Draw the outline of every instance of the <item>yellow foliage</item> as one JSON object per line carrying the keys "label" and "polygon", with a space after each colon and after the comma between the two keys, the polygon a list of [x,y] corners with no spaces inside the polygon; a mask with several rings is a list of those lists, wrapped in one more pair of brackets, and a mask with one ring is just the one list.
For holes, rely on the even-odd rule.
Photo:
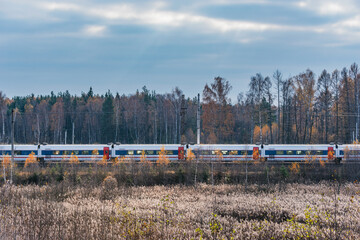
{"label": "yellow foliage", "polygon": [[327,163],[320,158],[319,161],[319,163],[321,167],[325,167],[325,163]]}
{"label": "yellow foliage", "polygon": [[36,164],[38,163],[36,158],[34,152],[31,152],[27,158],[26,157],[24,168],[25,166],[25,168],[30,166],[31,165]]}
{"label": "yellow foliage", "polygon": [[157,161],[156,161],[158,165],[167,165],[171,162],[170,161],[166,155],[166,152],[164,147],[161,147],[161,151],[159,152],[159,156]]}
{"label": "yellow foliage", "polygon": [[221,161],[223,160],[223,155],[221,151],[219,150],[215,150],[216,156],[216,160]]}
{"label": "yellow foliage", "polygon": [[317,158],[317,156],[315,155],[311,155],[307,154],[304,159],[305,163],[307,164],[311,164],[315,162]]}
{"label": "yellow foliage", "polygon": [[78,157],[72,153],[70,157],[69,162],[71,164],[79,164],[80,163]]}
{"label": "yellow foliage", "polygon": [[299,163],[295,162],[293,162],[290,167],[289,167],[291,172],[293,173],[297,173],[295,174],[299,173],[300,169],[300,167]]}
{"label": "yellow foliage", "polygon": [[107,158],[104,154],[101,160],[102,161],[98,161],[97,164],[104,166],[108,164]]}
{"label": "yellow foliage", "polygon": [[8,155],[3,155],[2,160],[2,164],[3,168],[8,168],[10,166],[11,162],[11,157]]}
{"label": "yellow foliage", "polygon": [[259,126],[255,126],[253,134],[253,138],[254,142],[258,141],[260,138],[260,127]]}
{"label": "yellow foliage", "polygon": [[191,161],[195,159],[195,155],[192,151],[190,147],[188,150],[187,148],[187,154],[186,159],[187,161]]}
{"label": "yellow foliage", "polygon": [[97,159],[97,155],[99,155],[99,151],[96,149],[95,148],[92,152],[91,160],[93,160],[93,161]]}
{"label": "yellow foliage", "polygon": [[115,165],[118,165],[120,161],[119,158],[120,157],[116,157],[113,161],[114,166]]}
{"label": "yellow foliage", "polygon": [[149,164],[150,163],[147,159],[147,157],[144,150],[143,150],[141,154],[140,161],[142,164]]}
{"label": "yellow foliage", "polygon": [[124,164],[126,160],[127,160],[125,156],[121,157],[116,157],[114,160],[114,165],[117,165]]}
{"label": "yellow foliage", "polygon": [[262,136],[265,137],[269,135],[270,133],[270,129],[268,125],[267,124],[263,126],[262,129]]}

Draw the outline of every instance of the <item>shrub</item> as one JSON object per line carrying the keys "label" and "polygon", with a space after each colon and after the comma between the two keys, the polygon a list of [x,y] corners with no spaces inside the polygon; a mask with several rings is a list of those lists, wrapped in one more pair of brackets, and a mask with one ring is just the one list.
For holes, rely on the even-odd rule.
{"label": "shrub", "polygon": [[110,176],[107,176],[103,181],[102,185],[101,198],[104,200],[108,200],[113,199],[113,198],[115,195],[115,190],[118,186],[117,181],[114,177]]}

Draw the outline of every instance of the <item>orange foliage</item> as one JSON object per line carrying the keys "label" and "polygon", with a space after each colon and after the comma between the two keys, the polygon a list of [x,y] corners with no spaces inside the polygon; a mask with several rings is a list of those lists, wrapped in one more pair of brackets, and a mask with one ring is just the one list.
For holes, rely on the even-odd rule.
{"label": "orange foliage", "polygon": [[104,166],[108,164],[107,158],[104,154],[101,160],[96,163],[103,166]]}
{"label": "orange foliage", "polygon": [[327,163],[320,158],[319,161],[319,163],[321,167],[325,167],[325,163]]}
{"label": "orange foliage", "polygon": [[300,167],[299,163],[295,162],[293,162],[290,167],[289,167],[291,172],[296,174],[299,173],[300,169]]}
{"label": "orange foliage", "polygon": [[186,159],[187,161],[191,161],[195,159],[195,155],[192,151],[190,147],[188,150],[187,148],[187,152]]}
{"label": "orange foliage", "polygon": [[253,138],[254,142],[258,141],[260,138],[260,127],[259,126],[255,126],[253,134]]}
{"label": "orange foliage", "polygon": [[268,125],[264,125],[262,128],[262,134],[263,138],[268,137],[266,136],[270,135],[270,129]]}
{"label": "orange foliage", "polygon": [[166,155],[166,152],[164,147],[161,147],[161,151],[159,152],[159,156],[157,161],[156,161],[158,165],[167,165],[171,162],[170,161]]}
{"label": "orange foliage", "polygon": [[26,157],[24,168],[25,166],[25,168],[30,166],[31,165],[36,164],[38,163],[36,158],[34,152],[31,152],[27,158]]}
{"label": "orange foliage", "polygon": [[3,168],[8,168],[10,166],[11,162],[11,157],[8,155],[3,155],[2,160],[2,164]]}
{"label": "orange foliage", "polygon": [[126,160],[127,161],[129,160],[124,156],[122,157],[116,157],[114,160],[114,164],[117,165],[124,164]]}
{"label": "orange foliage", "polygon": [[72,153],[69,160],[69,163],[74,164],[79,164],[80,163],[78,158],[75,154],[74,156],[74,153]]}
{"label": "orange foliage", "polygon": [[96,159],[97,161],[97,156],[99,155],[99,151],[96,149],[95,148],[92,152],[91,160],[95,161]]}
{"label": "orange foliage", "polygon": [[144,150],[143,150],[140,158],[140,162],[143,164],[150,164],[150,161],[148,160]]}
{"label": "orange foliage", "polygon": [[216,160],[221,161],[223,160],[223,155],[221,151],[219,150],[215,150],[216,158]]}

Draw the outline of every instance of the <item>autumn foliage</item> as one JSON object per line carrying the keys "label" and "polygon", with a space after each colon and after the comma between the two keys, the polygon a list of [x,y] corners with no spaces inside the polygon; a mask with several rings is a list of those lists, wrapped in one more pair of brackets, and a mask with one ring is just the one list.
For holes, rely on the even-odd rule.
{"label": "autumn foliage", "polygon": [[27,158],[26,158],[24,166],[25,168],[31,166],[38,164],[37,158],[36,157],[34,153],[35,152],[31,152]]}
{"label": "autumn foliage", "polygon": [[161,147],[161,150],[160,150],[158,158],[156,162],[157,164],[162,166],[166,165],[165,166],[169,164],[170,162],[169,158],[167,156],[165,149],[165,147]]}
{"label": "autumn foliage", "polygon": [[77,156],[73,153],[71,153],[71,155],[69,159],[69,163],[72,164],[79,164],[80,162]]}

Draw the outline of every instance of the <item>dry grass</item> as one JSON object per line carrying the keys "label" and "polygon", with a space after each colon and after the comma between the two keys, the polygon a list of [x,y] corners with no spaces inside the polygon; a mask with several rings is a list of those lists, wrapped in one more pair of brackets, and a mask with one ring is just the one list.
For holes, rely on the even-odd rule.
{"label": "dry grass", "polygon": [[281,188],[277,185],[265,186],[251,185],[246,187],[239,185],[221,185],[215,186],[200,184],[197,188],[184,186],[118,187],[114,178],[108,177],[99,187],[72,187],[64,182],[46,186],[13,186],[5,185],[0,188],[0,239],[194,239],[356,239],[360,239],[360,184],[350,183],[340,186],[337,182],[308,185],[298,184],[288,184]]}

